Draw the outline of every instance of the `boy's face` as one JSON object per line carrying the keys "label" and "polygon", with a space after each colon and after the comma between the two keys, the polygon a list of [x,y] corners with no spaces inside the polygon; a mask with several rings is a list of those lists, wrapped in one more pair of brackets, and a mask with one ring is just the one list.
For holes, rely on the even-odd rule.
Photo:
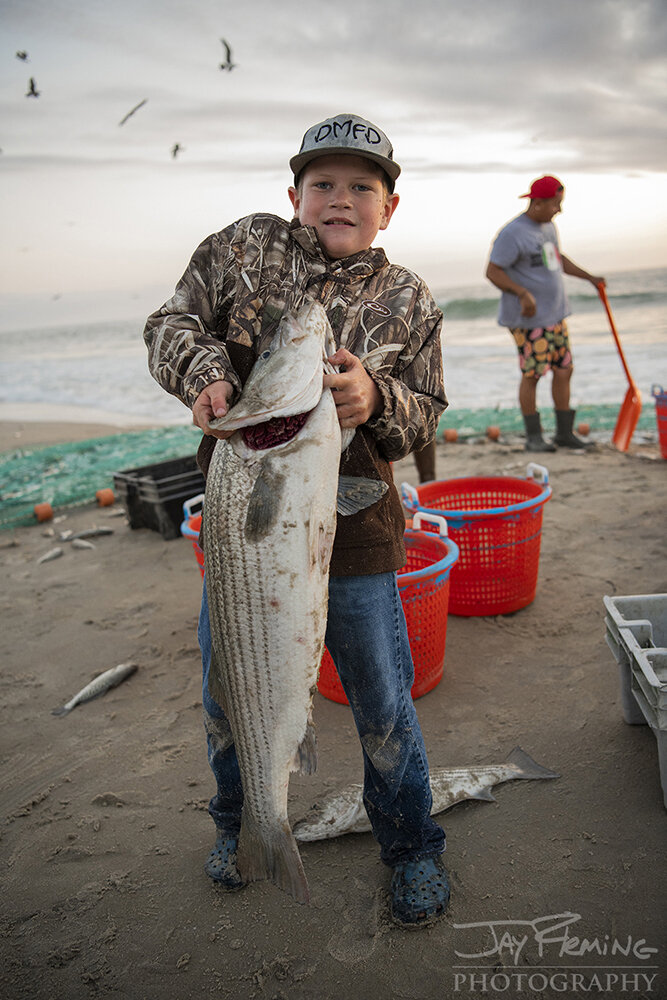
{"label": "boy's face", "polygon": [[304,170],[298,189],[290,186],[289,194],[294,210],[301,224],[313,226],[329,258],[340,259],[370,248],[379,230],[386,229],[399,200],[398,195],[388,193],[382,178],[382,171],[366,158],[345,154],[331,154],[312,161]]}

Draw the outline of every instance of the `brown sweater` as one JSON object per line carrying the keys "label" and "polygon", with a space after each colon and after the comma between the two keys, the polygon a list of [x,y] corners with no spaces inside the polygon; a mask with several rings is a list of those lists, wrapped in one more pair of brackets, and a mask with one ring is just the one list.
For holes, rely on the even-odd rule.
{"label": "brown sweater", "polygon": [[[412,272],[388,262],[383,250],[372,248],[344,260],[330,261],[323,252],[314,229],[270,215],[252,215],[207,238],[195,252],[171,299],[148,318],[144,333],[152,376],[169,392],[191,406],[205,386],[223,378],[235,385],[234,403],[258,355],[269,346],[283,313],[296,310],[307,298],[319,299],[327,312],[338,347],[344,347],[359,357],[382,394],[383,412],[358,429],[341,462],[341,473],[384,480],[390,487],[380,502],[354,516],[339,517],[331,565],[331,575],[362,575],[400,569],[405,563],[403,512],[389,463],[425,446],[434,437],[439,415],[447,405],[443,384],[440,336],[442,315],[424,282]],[[204,435],[197,457],[205,474],[216,439]]]}

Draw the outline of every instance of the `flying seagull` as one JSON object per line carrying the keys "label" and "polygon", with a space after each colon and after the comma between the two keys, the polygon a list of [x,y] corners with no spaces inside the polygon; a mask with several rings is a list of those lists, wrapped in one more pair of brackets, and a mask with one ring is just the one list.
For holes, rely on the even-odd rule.
{"label": "flying seagull", "polygon": [[40,96],[40,92],[36,88],[36,84],[34,78],[31,77],[29,81],[29,89],[25,96],[28,97],[34,97],[36,98]]}
{"label": "flying seagull", "polygon": [[232,62],[232,55],[230,46],[224,38],[220,38],[221,42],[225,50],[225,62],[220,64],[220,69],[224,71],[230,71],[237,65]]}
{"label": "flying seagull", "polygon": [[183,148],[179,143],[175,143],[172,148],[171,150],[171,154],[174,159],[177,157],[178,153],[182,151],[184,149]]}
{"label": "flying seagull", "polygon": [[143,99],[125,115],[119,123],[119,127],[120,126],[124,125],[127,120],[133,115],[143,106],[146,104],[148,99]]}
{"label": "flying seagull", "polygon": [[15,54],[17,58],[23,61],[27,61],[28,57],[28,53],[25,51],[17,51]]}

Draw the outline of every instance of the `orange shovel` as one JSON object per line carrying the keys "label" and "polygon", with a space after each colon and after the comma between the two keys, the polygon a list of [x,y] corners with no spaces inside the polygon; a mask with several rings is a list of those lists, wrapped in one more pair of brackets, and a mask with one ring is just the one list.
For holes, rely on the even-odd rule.
{"label": "orange shovel", "polygon": [[601,300],[606,310],[612,332],[620,358],[629,386],[619,412],[612,438],[613,443],[619,451],[627,451],[631,439],[639,419],[642,407],[641,395],[630,373],[615,325],[606,294],[604,284],[600,283],[596,286]]}

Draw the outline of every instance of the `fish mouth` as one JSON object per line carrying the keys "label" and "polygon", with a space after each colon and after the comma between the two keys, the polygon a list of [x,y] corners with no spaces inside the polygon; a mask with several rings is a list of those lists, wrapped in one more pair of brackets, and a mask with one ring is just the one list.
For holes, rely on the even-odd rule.
{"label": "fish mouth", "polygon": [[265,450],[276,447],[289,441],[295,437],[303,427],[310,415],[310,411],[282,417],[274,417],[264,422],[242,428],[241,432],[242,438],[247,447],[253,450]]}

